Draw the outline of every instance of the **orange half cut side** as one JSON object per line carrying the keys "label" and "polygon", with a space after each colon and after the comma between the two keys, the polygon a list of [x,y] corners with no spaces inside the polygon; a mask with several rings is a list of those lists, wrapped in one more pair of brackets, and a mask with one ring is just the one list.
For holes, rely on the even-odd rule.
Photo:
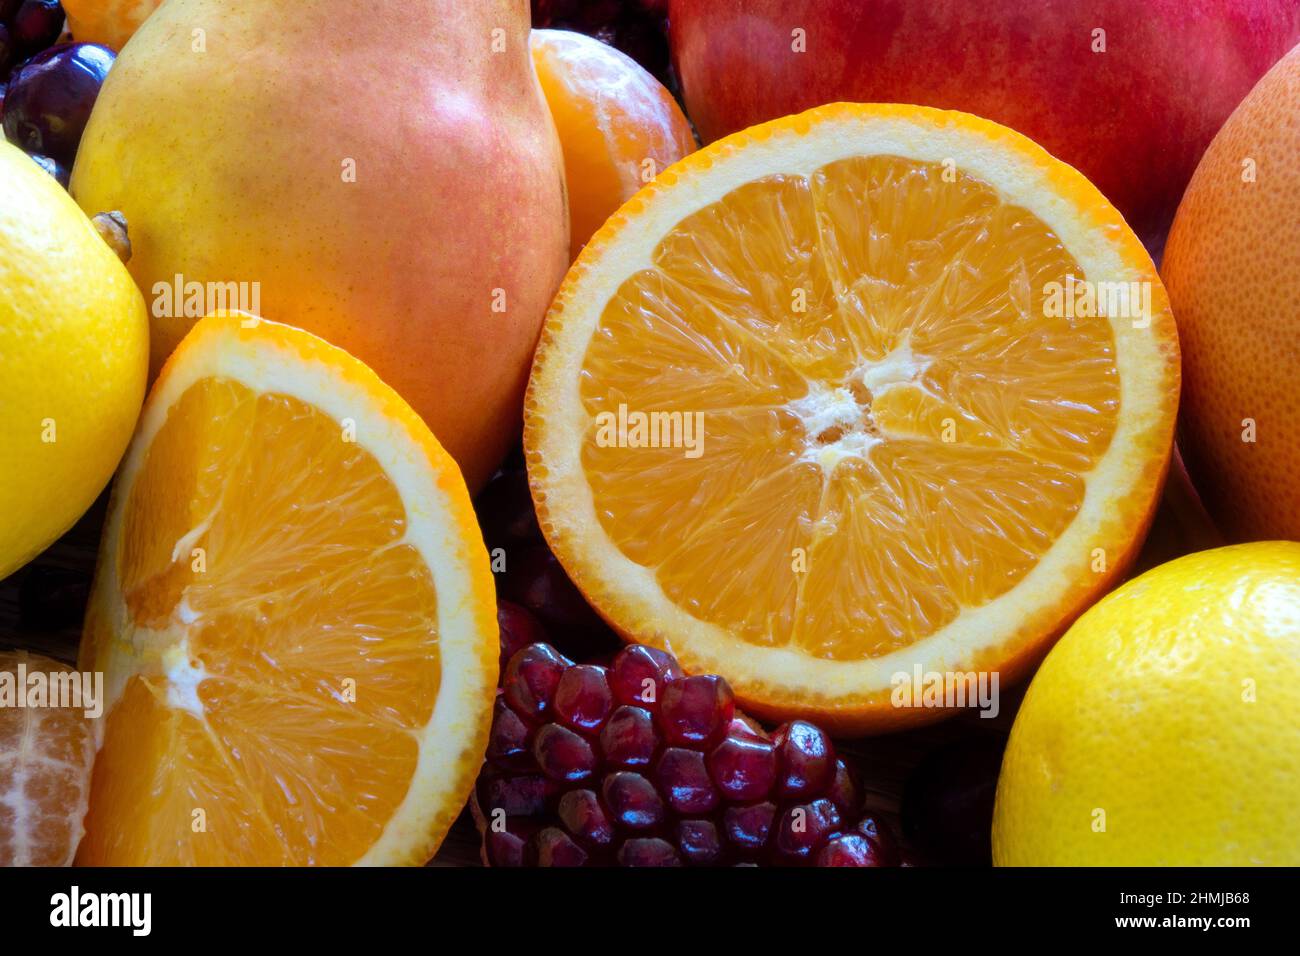
{"label": "orange half cut side", "polygon": [[107,705],[79,862],[88,864],[185,865],[421,864],[430,857],[466,800],[486,745],[497,666],[495,607],[489,563],[460,472],[413,411],[360,362],[306,332],[244,316],[218,315],[199,322],[172,357],[152,391],[114,490],[81,654],[83,668],[105,671]]}
{"label": "orange half cut side", "polygon": [[525,440],[530,477],[544,533],[575,582],[624,637],[670,648],[689,670],[725,674],[748,709],[773,718],[811,716],[845,732],[868,732],[934,718],[937,712],[896,706],[900,674],[997,671],[1005,684],[1023,674],[1067,624],[1110,586],[1139,546],[1157,500],[1170,453],[1179,386],[1178,341],[1163,289],[1147,254],[1116,211],[1082,176],[1012,130],[965,114],[904,106],[836,104],[746,130],[682,160],[626,204],[593,239],[568,275],[547,319],[527,394]]}

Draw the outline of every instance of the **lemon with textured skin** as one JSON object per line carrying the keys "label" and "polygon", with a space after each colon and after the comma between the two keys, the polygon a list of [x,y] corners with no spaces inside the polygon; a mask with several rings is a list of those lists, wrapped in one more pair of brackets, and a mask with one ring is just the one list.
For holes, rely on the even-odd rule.
{"label": "lemon with textured skin", "polygon": [[1082,616],[1048,656],[1031,685],[1015,723],[1001,770],[993,829],[994,862],[999,865],[1300,865],[1300,648],[1300,542],[1262,542],[1199,552],[1162,565],[1121,587]]}
{"label": "lemon with textured skin", "polygon": [[69,195],[53,179],[17,148],[0,141],[0,579],[8,575],[66,531],[89,506],[109,480],[129,440],[143,399],[148,361],[148,327],[144,300],[129,273]]}

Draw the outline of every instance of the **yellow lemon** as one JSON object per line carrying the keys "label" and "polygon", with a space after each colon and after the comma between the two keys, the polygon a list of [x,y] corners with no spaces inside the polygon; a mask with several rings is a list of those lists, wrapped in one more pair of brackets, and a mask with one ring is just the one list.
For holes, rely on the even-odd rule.
{"label": "yellow lemon", "polygon": [[1029,689],[1013,729],[999,780],[993,834],[994,861],[999,865],[1300,865],[1300,620],[1300,542],[1263,542],[1199,552],[1157,567],[1109,595],[1080,618],[1049,655]]}
{"label": "yellow lemon", "polygon": [[69,195],[28,157],[14,147],[0,141],[0,579],[8,575],[66,531],[89,506],[108,481],[126,447],[142,403],[148,362],[148,330],[145,303],[131,276]]}

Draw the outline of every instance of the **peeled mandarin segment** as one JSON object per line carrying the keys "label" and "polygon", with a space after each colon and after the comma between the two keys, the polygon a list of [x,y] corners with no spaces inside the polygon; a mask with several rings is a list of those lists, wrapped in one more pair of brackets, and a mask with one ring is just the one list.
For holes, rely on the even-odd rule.
{"label": "peeled mandarin segment", "polygon": [[69,668],[65,664],[23,651],[0,651],[0,669],[14,684],[18,694],[27,694],[31,685],[18,682],[18,666],[24,667],[28,682],[36,674],[46,675],[46,706],[0,706],[0,866],[67,866],[82,835],[94,748],[92,720],[86,716],[90,701],[81,708],[65,706],[59,689]]}
{"label": "peeled mandarin segment", "polygon": [[[534,367],[526,413],[526,446],[543,529],[572,577],[630,639],[666,642],[694,668],[725,672],[753,708],[779,716],[809,706],[853,729],[874,724],[888,690],[873,662],[913,651],[944,666],[995,653],[1014,671],[1128,559],[1149,515],[1168,456],[1177,391],[1177,345],[1163,295],[1149,260],[1123,222],[1086,181],[1010,131],[971,117],[919,108],[838,104],[739,133],[689,158],[623,209],[578,262],[553,306]],[[703,418],[702,454],[600,428],[612,413]],[[1113,281],[1148,287],[1147,324],[1062,301],[1059,290]],[[1019,610],[976,614],[1015,592]],[[927,154],[951,148],[951,160],[899,155],[904,146]]]}
{"label": "peeled mandarin segment", "polygon": [[[458,490],[429,471],[455,468],[414,416],[372,376],[342,422],[309,400],[314,389],[354,389],[353,360],[333,350],[323,356],[339,381],[313,384],[320,367],[294,368],[293,349],[329,349],[303,333],[260,322],[268,337],[263,355],[230,361],[237,374],[292,382],[298,395],[218,374],[203,374],[172,390],[166,372],[157,389],[171,398],[165,416],[125,467],[119,505],[109,522],[113,573],[100,575],[87,631],[86,654],[104,666],[121,695],[110,715],[96,779],[95,830],[82,852],[85,862],[350,864],[390,838],[386,828],[416,801],[417,823],[398,838],[427,839],[428,818],[448,823],[461,806],[436,806],[424,791],[456,785],[451,763],[436,780],[420,778],[421,760],[449,760],[466,747],[465,786],[473,779],[489,714],[490,680],[480,660],[444,675],[443,620],[429,554],[420,543],[437,540],[450,567],[474,561],[470,594],[451,619],[462,641],[466,625],[481,636],[483,661],[489,661],[490,582],[479,537],[443,538],[440,497]],[[454,716],[465,705],[482,712],[451,717],[464,739],[433,735],[439,707]],[[228,337],[235,319],[208,319],[191,336]],[[205,360],[197,344],[172,373],[182,377]],[[470,506],[461,482],[457,518],[469,532]],[[147,810],[120,820],[112,816],[137,803]],[[429,483],[417,508],[409,503],[421,480]],[[411,850],[421,863],[429,848]]]}

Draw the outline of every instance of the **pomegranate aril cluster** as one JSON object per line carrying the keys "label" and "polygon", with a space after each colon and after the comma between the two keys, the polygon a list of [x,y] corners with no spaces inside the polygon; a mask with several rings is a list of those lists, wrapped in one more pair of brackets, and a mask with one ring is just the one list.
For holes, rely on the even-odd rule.
{"label": "pomegranate aril cluster", "polygon": [[644,645],[625,646],[607,666],[574,663],[543,642],[515,649],[504,669],[487,756],[475,795],[475,812],[483,833],[484,861],[493,866],[711,866],[745,864],[853,866],[892,865],[898,863],[895,842],[873,819],[860,817],[860,786],[824,731],[802,720],[786,724],[771,735],[736,710],[732,692],[724,678],[710,675],[686,676],[670,654]]}

